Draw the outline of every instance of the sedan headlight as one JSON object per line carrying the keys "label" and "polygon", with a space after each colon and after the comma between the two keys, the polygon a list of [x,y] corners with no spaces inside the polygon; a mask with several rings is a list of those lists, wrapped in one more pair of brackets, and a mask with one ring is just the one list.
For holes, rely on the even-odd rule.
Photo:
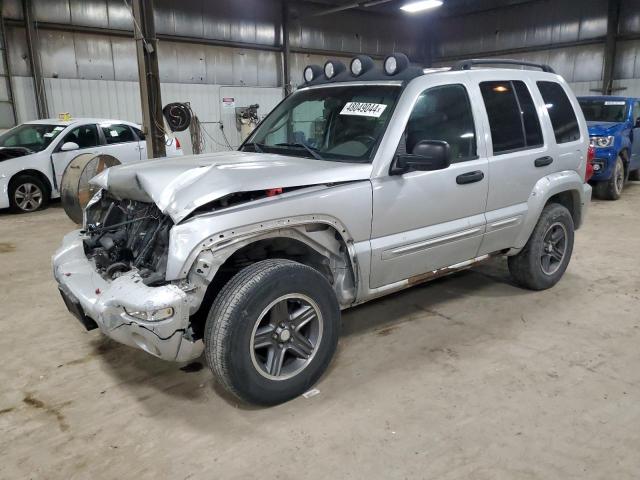
{"label": "sedan headlight", "polygon": [[167,319],[174,315],[174,309],[170,307],[160,309],[151,311],[128,311],[125,309],[126,313],[130,316],[141,320],[150,321],[159,321]]}
{"label": "sedan headlight", "polygon": [[590,144],[595,147],[600,148],[609,147],[613,145],[614,141],[614,136],[599,136],[595,137],[591,137],[590,140]]}

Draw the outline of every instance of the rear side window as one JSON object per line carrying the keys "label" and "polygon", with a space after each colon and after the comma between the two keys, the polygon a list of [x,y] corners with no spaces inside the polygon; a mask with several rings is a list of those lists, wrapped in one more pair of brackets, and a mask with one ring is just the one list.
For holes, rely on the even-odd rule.
{"label": "rear side window", "polygon": [[115,144],[136,141],[132,131],[128,125],[118,124],[113,124],[111,125],[102,125],[101,127],[105,137],[107,144]]}
{"label": "rear side window", "polygon": [[527,87],[522,81],[494,81],[490,82],[481,82],[480,87],[489,119],[494,154],[506,153],[511,151],[536,147],[543,144],[543,139],[540,124],[534,103]]}
{"label": "rear side window", "polygon": [[580,139],[580,133],[577,118],[570,101],[561,85],[555,82],[539,81],[537,84],[547,108],[555,134],[556,142],[560,144],[574,141]]}

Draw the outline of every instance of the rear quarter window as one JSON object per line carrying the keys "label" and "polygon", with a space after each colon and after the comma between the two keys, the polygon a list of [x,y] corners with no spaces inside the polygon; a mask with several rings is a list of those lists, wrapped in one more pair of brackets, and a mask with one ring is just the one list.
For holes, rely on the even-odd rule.
{"label": "rear quarter window", "polygon": [[538,81],[537,85],[547,108],[554,132],[556,141],[559,144],[575,141],[580,139],[580,132],[577,118],[572,105],[566,93],[563,88],[559,83],[547,81]]}

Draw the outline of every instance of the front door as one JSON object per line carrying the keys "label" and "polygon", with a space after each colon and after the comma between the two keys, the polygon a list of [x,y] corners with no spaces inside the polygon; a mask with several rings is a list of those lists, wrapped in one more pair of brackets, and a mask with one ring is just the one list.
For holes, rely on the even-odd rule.
{"label": "front door", "polygon": [[411,153],[414,146],[422,140],[439,140],[449,142],[453,163],[444,170],[422,172],[416,171],[373,179],[372,263],[370,281],[371,288],[377,288],[471,259],[476,257],[485,229],[485,208],[489,181],[487,159],[478,157],[475,122],[466,87],[460,84],[433,87],[424,91],[417,100],[397,151]]}

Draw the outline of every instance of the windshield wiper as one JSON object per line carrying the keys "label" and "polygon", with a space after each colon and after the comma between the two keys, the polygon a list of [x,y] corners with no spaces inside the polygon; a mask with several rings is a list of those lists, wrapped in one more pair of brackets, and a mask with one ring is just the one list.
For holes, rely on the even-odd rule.
{"label": "windshield wiper", "polygon": [[251,142],[243,145],[243,149],[246,147],[253,147],[256,152],[260,153],[264,153],[264,150],[261,148],[265,145],[255,142]]}
{"label": "windshield wiper", "polygon": [[303,143],[279,143],[274,146],[293,147],[304,148],[305,150],[317,160],[325,160],[317,151],[308,146]]}

